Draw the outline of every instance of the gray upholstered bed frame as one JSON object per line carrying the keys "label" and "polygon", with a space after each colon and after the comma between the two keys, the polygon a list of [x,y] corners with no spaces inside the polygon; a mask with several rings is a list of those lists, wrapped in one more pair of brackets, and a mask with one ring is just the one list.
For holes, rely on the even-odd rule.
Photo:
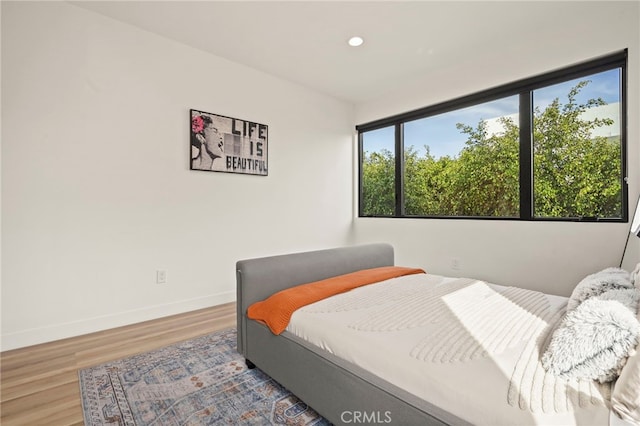
{"label": "gray upholstered bed frame", "polygon": [[426,425],[465,424],[460,419],[348,362],[342,360],[286,331],[276,336],[265,326],[246,317],[247,308],[253,303],[264,299],[282,289],[362,269],[394,265],[394,248],[386,243],[362,245],[237,261],[237,290],[238,350],[245,358],[284,386],[334,424],[354,424],[354,418],[369,419],[368,424]]}

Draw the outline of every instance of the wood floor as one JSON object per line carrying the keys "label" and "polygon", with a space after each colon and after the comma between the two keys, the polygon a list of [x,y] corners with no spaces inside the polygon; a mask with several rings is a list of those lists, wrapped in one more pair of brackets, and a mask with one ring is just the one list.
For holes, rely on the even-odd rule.
{"label": "wood floor", "polygon": [[3,352],[0,356],[0,422],[1,426],[20,425],[83,425],[77,370],[158,348],[227,328],[236,326],[236,307],[235,302],[223,305],[137,324],[30,347]]}

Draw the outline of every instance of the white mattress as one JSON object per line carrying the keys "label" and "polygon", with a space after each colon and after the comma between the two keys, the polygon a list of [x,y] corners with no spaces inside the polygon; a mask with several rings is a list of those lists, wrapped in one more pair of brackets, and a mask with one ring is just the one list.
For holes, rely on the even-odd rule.
{"label": "white mattress", "polygon": [[362,287],[312,304],[295,311],[287,330],[300,337],[471,423],[486,425],[608,425],[610,413],[607,406],[611,390],[610,385],[587,381],[564,381],[546,373],[539,364],[539,358],[552,329],[564,312],[567,298],[511,287],[504,287],[469,279],[457,279],[420,273]]}

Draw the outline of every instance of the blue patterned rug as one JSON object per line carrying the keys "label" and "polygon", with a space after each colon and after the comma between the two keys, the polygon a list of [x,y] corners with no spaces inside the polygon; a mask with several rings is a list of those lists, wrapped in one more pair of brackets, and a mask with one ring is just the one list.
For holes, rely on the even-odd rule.
{"label": "blue patterned rug", "polygon": [[79,371],[82,405],[86,425],[158,425],[264,425],[329,425],[330,423],[272,379],[258,369],[248,370],[243,357],[236,352],[236,329],[229,329],[146,353],[88,368]]}

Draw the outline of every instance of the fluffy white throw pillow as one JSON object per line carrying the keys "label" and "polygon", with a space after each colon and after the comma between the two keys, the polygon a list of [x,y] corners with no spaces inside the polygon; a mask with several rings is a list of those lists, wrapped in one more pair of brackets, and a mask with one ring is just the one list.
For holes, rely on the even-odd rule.
{"label": "fluffy white throw pillow", "polygon": [[629,309],[632,313],[636,313],[640,304],[640,290],[635,288],[620,288],[618,289],[610,290],[603,293],[597,296],[593,297],[600,300],[612,300],[617,301]]}
{"label": "fluffy white throw pillow", "polygon": [[586,300],[590,298],[615,289],[634,288],[629,272],[617,267],[611,267],[590,275],[581,280],[574,289],[568,301],[567,310],[571,311],[575,309]]}
{"label": "fluffy white throw pillow", "polygon": [[[640,322],[626,304],[605,295],[604,297],[593,297],[583,301],[574,311],[569,311],[553,334],[549,345],[541,359],[544,368],[557,376],[568,379],[581,378],[607,382],[616,378],[624,365],[628,356],[634,349],[640,340]],[[638,304],[638,296],[630,294],[638,290],[632,289],[627,296],[631,303]]]}

